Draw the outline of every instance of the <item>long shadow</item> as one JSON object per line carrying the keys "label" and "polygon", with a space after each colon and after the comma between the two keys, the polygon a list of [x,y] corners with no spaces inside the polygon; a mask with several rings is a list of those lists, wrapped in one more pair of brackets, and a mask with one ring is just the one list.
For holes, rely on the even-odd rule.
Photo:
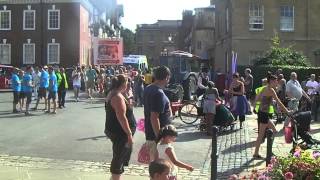
{"label": "long shadow", "polygon": [[10,116],[8,116],[0,117],[0,119],[9,119],[20,118],[24,118],[36,116],[42,116],[39,114],[31,114],[27,116],[23,113],[21,114],[14,114]]}
{"label": "long shadow", "polygon": [[176,141],[177,142],[184,142],[193,141],[201,139],[211,139],[211,137],[210,136],[206,136],[203,132],[186,132],[184,133],[180,133],[177,138]]}
{"label": "long shadow", "polygon": [[260,161],[254,165],[250,165],[250,163],[254,161],[254,159],[252,159],[243,164],[239,167],[225,170],[226,171],[221,172],[220,173],[218,168],[218,173],[217,175],[218,179],[229,179],[229,175],[230,176],[234,174],[238,174],[242,172],[243,172],[243,170],[251,168],[255,166],[259,166],[263,164],[264,163],[266,162],[263,160]]}
{"label": "long shadow", "polygon": [[99,109],[103,108],[104,110],[104,106],[97,106],[93,107],[86,107],[82,109],[94,109],[99,108]]}
{"label": "long shadow", "polygon": [[98,140],[104,138],[109,138],[107,136],[103,135],[102,136],[98,136],[83,138],[77,139],[77,141],[81,141],[90,140]]}
{"label": "long shadow", "polygon": [[221,150],[221,154],[227,154],[237,152],[239,152],[245,149],[254,147],[255,143],[255,141],[250,141],[252,142],[247,142],[243,144],[237,144],[227,148],[228,149],[224,149],[222,152]]}
{"label": "long shadow", "polygon": [[0,105],[2,103],[8,104],[6,103],[11,103],[12,105],[12,101],[0,101]]}

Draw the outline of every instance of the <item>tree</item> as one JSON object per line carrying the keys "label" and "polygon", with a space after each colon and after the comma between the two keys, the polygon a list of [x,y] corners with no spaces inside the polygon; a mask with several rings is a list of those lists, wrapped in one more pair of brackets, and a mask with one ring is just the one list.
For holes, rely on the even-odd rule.
{"label": "tree", "polygon": [[135,34],[129,29],[125,28],[121,28],[120,32],[122,39],[123,37],[124,50],[124,54],[126,55],[133,54],[135,51]]}
{"label": "tree", "polygon": [[276,33],[275,36],[271,39],[272,41],[271,49],[262,57],[256,59],[254,65],[268,65],[279,66],[283,65],[300,66],[310,66],[309,60],[301,53],[291,48],[293,47],[280,47],[280,39],[279,37]]}

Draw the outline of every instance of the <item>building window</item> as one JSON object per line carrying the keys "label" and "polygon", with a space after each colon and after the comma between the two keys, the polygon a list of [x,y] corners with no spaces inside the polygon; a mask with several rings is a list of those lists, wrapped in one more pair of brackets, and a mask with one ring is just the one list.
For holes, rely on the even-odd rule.
{"label": "building window", "polygon": [[48,64],[59,64],[60,60],[60,44],[58,43],[49,43],[48,46]]}
{"label": "building window", "polygon": [[262,56],[263,58],[264,52],[265,51],[250,51],[249,54],[249,65],[253,65],[257,59],[261,58]]}
{"label": "building window", "polygon": [[264,28],[264,7],[262,5],[251,3],[249,9],[249,30],[263,30]]}
{"label": "building window", "polygon": [[0,64],[11,64],[11,44],[0,44]]}
{"label": "building window", "polygon": [[225,18],[226,22],[225,20],[226,26],[226,31],[228,34],[229,30],[229,11],[227,7],[226,10],[226,20]]}
{"label": "building window", "polygon": [[200,50],[202,49],[202,45],[201,41],[197,41],[197,49]]}
{"label": "building window", "polygon": [[56,30],[60,29],[60,10],[48,10],[48,29],[51,30]]}
{"label": "building window", "polygon": [[23,29],[26,30],[35,30],[35,10],[24,10],[23,19]]}
{"label": "building window", "polygon": [[33,42],[32,44],[30,43],[26,44],[23,44],[23,63],[26,64],[35,64],[35,45]]}
{"label": "building window", "polygon": [[292,6],[281,6],[280,9],[280,30],[283,31],[294,31],[294,7]]}
{"label": "building window", "polygon": [[0,10],[0,30],[11,30],[11,10]]}
{"label": "building window", "polygon": [[154,34],[150,34],[149,42],[150,41],[154,41]]}

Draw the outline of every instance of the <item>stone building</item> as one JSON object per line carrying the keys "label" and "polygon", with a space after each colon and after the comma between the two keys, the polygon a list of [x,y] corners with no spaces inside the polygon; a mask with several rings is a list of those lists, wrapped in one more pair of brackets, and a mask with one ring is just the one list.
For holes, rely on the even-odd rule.
{"label": "stone building", "polygon": [[215,29],[215,10],[214,6],[210,6],[206,7],[200,8],[195,8],[195,12],[193,25],[192,32],[192,53],[200,57],[204,60],[208,60],[208,64],[214,65],[214,51],[215,41],[214,37]]}
{"label": "stone building", "polygon": [[252,60],[264,54],[270,47],[272,37],[277,33],[281,40],[283,46],[291,46],[296,50],[300,51],[310,59],[313,65],[320,66],[320,60],[319,53],[315,53],[320,47],[320,26],[319,22],[320,12],[320,0],[239,0],[235,1],[229,0],[211,0],[212,5],[216,6],[216,34],[215,32],[216,43],[215,50],[216,68],[226,72],[230,70],[232,58],[232,53],[237,54],[237,60],[239,65],[249,65],[253,63]]}
{"label": "stone building", "polygon": [[136,38],[137,54],[142,55],[146,55],[150,64],[153,65],[159,65],[159,58],[162,53],[167,53],[172,51],[177,50],[178,38],[178,29],[181,24],[181,20],[158,20],[158,22],[153,24],[143,24],[137,25],[136,34]]}

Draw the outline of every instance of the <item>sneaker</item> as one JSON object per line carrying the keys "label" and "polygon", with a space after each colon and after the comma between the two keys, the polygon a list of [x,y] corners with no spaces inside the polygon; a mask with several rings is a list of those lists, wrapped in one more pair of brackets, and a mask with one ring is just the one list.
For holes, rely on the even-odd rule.
{"label": "sneaker", "polygon": [[30,116],[32,114],[29,112],[25,112],[26,117],[27,116]]}
{"label": "sneaker", "polygon": [[50,113],[50,111],[45,111],[45,113]]}
{"label": "sneaker", "polygon": [[55,111],[53,111],[52,114],[57,114],[57,112]]}
{"label": "sneaker", "polygon": [[13,109],[13,113],[20,113],[20,110],[19,112],[16,108],[14,111]]}

